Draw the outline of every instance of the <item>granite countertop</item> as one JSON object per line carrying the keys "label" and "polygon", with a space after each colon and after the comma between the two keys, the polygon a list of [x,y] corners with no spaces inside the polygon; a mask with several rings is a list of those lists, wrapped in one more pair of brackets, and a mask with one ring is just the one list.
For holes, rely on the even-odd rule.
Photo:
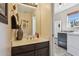
{"label": "granite countertop", "polygon": [[61,32],[57,32],[60,33],[73,33],[73,31],[63,31]]}
{"label": "granite countertop", "polygon": [[78,35],[79,37],[79,32],[74,32],[70,33],[67,34],[71,35]]}
{"label": "granite countertop", "polygon": [[14,47],[19,46],[32,44],[37,43],[48,41],[50,40],[46,38],[36,38],[34,39],[29,40],[31,39],[26,40],[28,39],[16,40],[12,40],[12,47]]}
{"label": "granite countertop", "polygon": [[66,32],[57,32],[60,33],[68,33]]}
{"label": "granite countertop", "polygon": [[67,35],[72,35],[79,36],[79,32],[57,32],[60,33],[67,33]]}

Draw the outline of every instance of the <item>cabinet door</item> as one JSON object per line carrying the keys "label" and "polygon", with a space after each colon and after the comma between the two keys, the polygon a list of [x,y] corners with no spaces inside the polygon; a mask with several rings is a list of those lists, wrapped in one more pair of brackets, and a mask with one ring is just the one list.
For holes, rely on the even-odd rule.
{"label": "cabinet door", "polygon": [[35,56],[49,56],[49,48],[47,46],[46,48],[40,49],[35,51]]}
{"label": "cabinet door", "polygon": [[67,44],[67,46],[68,48],[72,46],[74,48],[79,49],[79,36],[77,35],[68,35]]}
{"label": "cabinet door", "polygon": [[45,42],[35,44],[35,49],[38,50],[36,49],[41,49],[49,46],[49,41]]}

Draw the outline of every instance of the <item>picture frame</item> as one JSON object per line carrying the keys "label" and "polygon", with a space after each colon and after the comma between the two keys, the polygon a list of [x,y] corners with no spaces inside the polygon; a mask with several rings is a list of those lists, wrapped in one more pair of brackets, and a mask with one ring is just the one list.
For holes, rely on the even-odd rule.
{"label": "picture frame", "polygon": [[8,3],[0,3],[0,14],[1,14],[7,17],[8,15]]}

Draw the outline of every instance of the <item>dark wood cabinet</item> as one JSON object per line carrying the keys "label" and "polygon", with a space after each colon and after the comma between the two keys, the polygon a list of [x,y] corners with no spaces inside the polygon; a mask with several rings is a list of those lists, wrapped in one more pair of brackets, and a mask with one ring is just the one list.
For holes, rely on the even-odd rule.
{"label": "dark wood cabinet", "polygon": [[49,42],[48,41],[46,42],[39,43],[28,45],[20,46],[16,47],[12,47],[12,56],[49,56]]}
{"label": "dark wood cabinet", "polygon": [[41,42],[43,43],[39,43],[35,44],[35,47],[36,51],[38,49],[44,48],[49,46],[49,42]]}
{"label": "dark wood cabinet", "polygon": [[18,56],[35,56],[34,53],[34,51],[29,51],[31,52],[26,52],[24,53],[25,52],[15,55]]}
{"label": "dark wood cabinet", "polygon": [[38,56],[49,56],[49,50],[46,46],[46,48],[39,49],[35,51],[35,55]]}

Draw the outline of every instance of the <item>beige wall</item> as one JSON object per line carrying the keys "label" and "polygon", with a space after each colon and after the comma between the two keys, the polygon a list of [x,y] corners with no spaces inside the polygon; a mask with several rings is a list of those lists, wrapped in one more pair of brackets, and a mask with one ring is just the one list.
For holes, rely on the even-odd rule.
{"label": "beige wall", "polygon": [[37,32],[41,34],[39,35],[42,37],[50,37],[52,32],[52,17],[51,4],[48,4],[44,3],[46,4],[42,3],[44,4],[39,4],[37,12],[37,25],[36,29],[37,27]]}
{"label": "beige wall", "polygon": [[56,14],[55,16],[54,14],[54,20],[61,20],[61,25],[62,31],[67,29],[67,15],[70,13],[77,11],[79,11],[79,5],[75,5],[77,6],[74,6],[61,12]]}

